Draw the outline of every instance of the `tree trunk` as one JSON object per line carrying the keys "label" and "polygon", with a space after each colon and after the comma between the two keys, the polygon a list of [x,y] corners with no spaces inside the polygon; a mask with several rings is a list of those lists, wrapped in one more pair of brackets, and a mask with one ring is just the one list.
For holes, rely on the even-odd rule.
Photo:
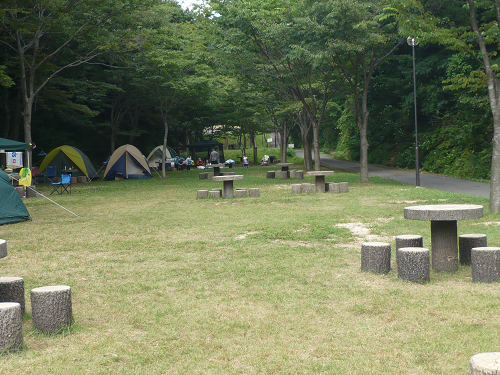
{"label": "tree trunk", "polygon": [[287,160],[287,156],[288,136],[289,136],[288,131],[288,127],[286,122],[285,120],[280,128],[281,145],[280,150],[280,158],[282,162],[286,162]]}
{"label": "tree trunk", "polygon": [[489,99],[493,120],[493,142],[490,186],[489,209],[491,213],[496,213],[500,212],[500,83],[492,69],[485,42],[477,24],[476,14],[474,0],[468,0],[470,12],[470,16],[472,28],[476,35],[481,52],[485,71],[487,79]]}
{"label": "tree trunk", "polygon": [[313,135],[314,160],[314,167],[315,171],[319,171],[320,169],[320,161],[319,138],[319,123],[311,118],[312,123]]}
{"label": "tree trunk", "polygon": [[[32,110],[33,104],[33,100],[26,98],[23,114],[24,125],[25,143],[32,144],[31,129]],[[26,152],[27,159],[25,163],[29,169],[32,165],[32,150],[31,148]]]}
{"label": "tree trunk", "polygon": [[162,162],[162,178],[164,178],[166,177],[165,168],[165,158],[167,147],[168,129],[169,131],[168,125],[167,118],[164,118],[164,130],[165,130],[163,142],[163,146],[162,153],[163,151]]}
{"label": "tree trunk", "polygon": [[360,181],[363,183],[368,183],[368,147],[369,145],[367,139],[367,128],[363,126],[360,129]]}
{"label": "tree trunk", "polygon": [[368,120],[369,116],[368,105],[368,93],[369,85],[371,77],[371,70],[368,75],[366,73],[364,79],[362,99],[361,107],[361,118],[357,117],[358,127],[360,134],[360,183],[369,183],[368,174],[368,151],[369,145],[367,137],[368,129]]}
{"label": "tree trunk", "polygon": [[301,132],[303,144],[304,154],[304,165],[306,170],[312,170],[313,168],[312,152],[311,143],[311,138],[310,129],[309,129],[305,132]]}

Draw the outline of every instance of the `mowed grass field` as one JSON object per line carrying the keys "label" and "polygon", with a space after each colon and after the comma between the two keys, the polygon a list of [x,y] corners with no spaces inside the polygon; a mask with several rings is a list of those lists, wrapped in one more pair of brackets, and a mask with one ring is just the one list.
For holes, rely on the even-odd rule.
{"label": "mowed grass field", "polygon": [[[23,317],[24,350],[0,357],[1,374],[404,374],[467,374],[469,357],[480,352],[500,351],[500,284],[472,284],[470,267],[461,266],[455,274],[431,272],[431,283],[420,285],[399,281],[395,259],[395,235],[422,234],[425,246],[430,248],[430,223],[403,219],[403,208],[410,205],[465,203],[484,205],[485,215],[483,219],[458,221],[458,233],[486,233],[489,246],[500,246],[500,216],[488,214],[486,199],[404,185],[372,177],[369,184],[360,184],[358,175],[336,173],[325,180],[350,183],[348,194],[292,194],[290,186],[296,180],[266,180],[267,167],[253,166],[248,169],[237,167],[230,170],[246,176],[234,187],[260,187],[260,198],[227,199],[196,199],[198,189],[222,188],[222,183],[198,178],[199,170],[168,172],[166,179],[95,182],[74,185],[72,194],[48,197],[78,215],[78,218],[41,196],[24,200],[34,221],[0,227],[0,238],[8,241],[8,256],[0,260],[0,275],[24,277],[27,314]],[[30,289],[50,285],[70,285],[75,324],[61,334],[47,337],[32,330]],[[385,276],[360,271],[361,243],[368,241],[382,241],[392,243],[392,271]],[[39,186],[41,193],[50,194],[49,187]],[[314,182],[308,176],[302,182]]]}

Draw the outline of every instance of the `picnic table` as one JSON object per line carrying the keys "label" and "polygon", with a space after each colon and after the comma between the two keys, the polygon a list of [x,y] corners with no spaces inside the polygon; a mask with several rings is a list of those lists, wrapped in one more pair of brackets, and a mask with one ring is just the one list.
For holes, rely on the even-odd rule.
{"label": "picnic table", "polygon": [[325,193],[326,189],[325,188],[325,176],[334,174],[334,171],[310,171],[305,174],[308,176],[314,176],[315,178],[315,192],[318,193]]}
{"label": "picnic table", "polygon": [[219,169],[224,167],[224,164],[220,163],[222,164],[215,164],[207,165],[207,168],[213,168],[214,172],[214,176],[220,176],[221,173]]}
{"label": "picnic table", "polygon": [[276,166],[281,167],[281,170],[284,171],[288,171],[290,166],[293,166],[294,163],[277,163]]}
{"label": "picnic table", "polygon": [[442,204],[440,205],[427,205],[404,207],[404,218],[412,220],[426,220],[431,222],[431,234],[432,266],[434,270],[441,271],[456,272],[458,268],[457,220],[474,219],[483,217],[483,206],[479,205],[465,204]]}
{"label": "picnic table", "polygon": [[230,198],[234,197],[233,181],[238,180],[244,179],[244,175],[223,175],[215,176],[214,174],[213,181],[223,181],[223,197],[226,198]]}

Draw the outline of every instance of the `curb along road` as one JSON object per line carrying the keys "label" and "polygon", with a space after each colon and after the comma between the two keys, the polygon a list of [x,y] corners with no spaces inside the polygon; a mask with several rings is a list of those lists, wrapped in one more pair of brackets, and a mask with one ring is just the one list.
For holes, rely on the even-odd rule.
{"label": "curb along road", "polygon": [[[485,198],[489,198],[489,183],[473,181],[462,179],[420,172],[420,183],[421,187],[432,188],[439,190],[471,195]],[[369,176],[375,176],[390,179],[411,185],[415,185],[416,177],[415,171],[402,170],[369,165],[368,170]],[[332,158],[324,154],[320,154],[321,158],[320,164],[325,167],[331,168],[337,170],[360,174],[360,163]],[[304,154],[302,150],[296,150],[296,156],[303,158]]]}

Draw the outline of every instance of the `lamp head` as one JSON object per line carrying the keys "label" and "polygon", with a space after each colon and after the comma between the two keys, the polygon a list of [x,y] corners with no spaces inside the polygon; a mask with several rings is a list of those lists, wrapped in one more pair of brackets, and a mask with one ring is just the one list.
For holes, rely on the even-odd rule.
{"label": "lamp head", "polygon": [[419,44],[418,39],[419,38],[408,37],[407,40],[408,45],[413,47]]}

